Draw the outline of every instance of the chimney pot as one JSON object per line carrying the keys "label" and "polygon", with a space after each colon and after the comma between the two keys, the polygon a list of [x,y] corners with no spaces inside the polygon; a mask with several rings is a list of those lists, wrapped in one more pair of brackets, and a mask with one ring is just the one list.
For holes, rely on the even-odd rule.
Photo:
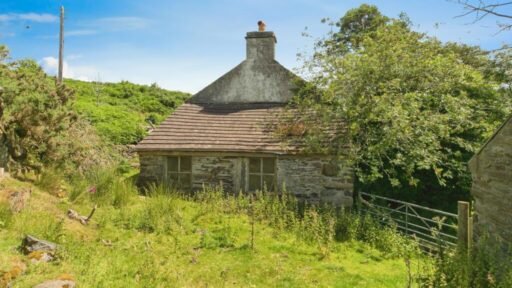
{"label": "chimney pot", "polygon": [[258,31],[260,32],[264,32],[266,27],[266,24],[261,20],[257,22],[258,26]]}

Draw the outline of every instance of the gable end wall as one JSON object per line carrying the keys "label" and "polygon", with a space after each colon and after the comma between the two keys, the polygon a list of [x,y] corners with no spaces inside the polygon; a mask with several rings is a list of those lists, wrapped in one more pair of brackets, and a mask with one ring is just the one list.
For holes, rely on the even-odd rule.
{"label": "gable end wall", "polygon": [[472,175],[472,184],[471,193],[475,200],[475,210],[477,217],[476,226],[477,232],[485,230],[506,240],[512,243],[512,119],[509,120],[497,133],[494,137],[470,162],[470,168]]}

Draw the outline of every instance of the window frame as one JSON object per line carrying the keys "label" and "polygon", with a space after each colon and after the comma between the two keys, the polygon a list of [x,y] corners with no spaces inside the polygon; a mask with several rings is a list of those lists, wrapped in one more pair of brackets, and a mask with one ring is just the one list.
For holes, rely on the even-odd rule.
{"label": "window frame", "polygon": [[[247,161],[247,191],[250,192],[261,191],[265,188],[270,192],[276,189],[277,177],[277,157],[249,157]],[[269,160],[269,159],[273,161],[272,169],[273,169],[272,173],[264,172],[264,160]],[[255,189],[251,189],[251,182],[250,180],[251,176],[258,176],[259,180],[259,187]],[[259,163],[259,172],[251,172],[251,160],[257,160]],[[265,177],[272,177],[272,181],[271,185],[270,185],[264,181]]]}
{"label": "window frame", "polygon": [[[186,191],[192,191],[192,157],[184,155],[178,155],[174,156],[166,156],[166,181],[169,186],[173,188],[180,189]],[[188,171],[183,171],[181,165],[182,167],[182,158],[189,158],[190,168]],[[174,172],[170,170],[170,162],[172,158],[177,158],[177,168]],[[189,176],[189,181],[187,181],[187,187],[183,186],[181,180],[183,175]],[[171,173],[176,175],[175,181],[171,178]],[[174,183],[170,183],[172,179]]]}

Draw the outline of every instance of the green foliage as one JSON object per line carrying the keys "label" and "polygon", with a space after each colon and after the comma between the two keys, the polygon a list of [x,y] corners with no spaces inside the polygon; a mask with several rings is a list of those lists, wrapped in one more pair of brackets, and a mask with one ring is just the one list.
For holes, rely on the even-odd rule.
{"label": "green foliage", "polygon": [[512,287],[512,254],[510,248],[503,242],[484,234],[469,251],[465,250],[453,249],[441,254],[435,256],[435,264],[431,273],[425,273],[421,276],[423,285],[429,287],[504,287]]}
{"label": "green foliage", "polygon": [[[29,264],[29,269],[13,283],[14,286],[32,287],[48,279],[55,279],[64,274],[71,274],[79,286],[90,287],[160,287],[169,284],[186,287],[209,286],[222,287],[261,286],[324,287],[396,287],[405,283],[405,270],[400,259],[386,257],[380,252],[363,243],[356,241],[336,242],[330,236],[324,237],[323,219],[328,219],[333,211],[327,208],[311,207],[300,208],[291,201],[283,201],[275,195],[228,195],[221,190],[205,187],[204,195],[200,192],[193,195],[168,190],[163,187],[156,186],[148,188],[147,196],[130,195],[126,205],[118,207],[106,201],[98,208],[89,225],[85,226],[64,217],[67,209],[72,208],[78,211],[89,211],[94,197],[82,196],[71,205],[64,199],[54,197],[34,187],[31,199],[26,210],[13,216],[12,224],[0,234],[0,269],[10,268],[9,263],[26,259],[13,248],[19,245],[20,239],[26,232],[48,240],[58,239],[59,245],[58,261],[51,263]],[[250,249],[251,227],[254,228],[255,249]],[[301,235],[299,227],[307,227],[306,235]],[[266,217],[262,211],[274,211],[272,216]],[[279,222],[278,213],[289,220]]]}
{"label": "green foliage", "polygon": [[136,229],[151,233],[161,233],[166,234],[175,233],[179,228],[180,218],[174,207],[174,198],[163,195],[157,195],[147,198],[144,204],[142,210],[135,214],[134,216],[126,220],[134,222]]}
{"label": "green foliage", "polygon": [[50,167],[51,168],[44,169],[35,182],[35,185],[44,190],[47,191],[53,195],[56,195],[64,189],[65,179],[63,174],[61,170]]}
{"label": "green foliage", "polygon": [[5,146],[8,154],[8,164],[12,173],[32,171],[40,172],[43,166],[52,163],[63,161],[59,153],[61,138],[77,119],[76,115],[70,111],[72,92],[65,85],[58,85],[49,80],[43,71],[35,62],[30,60],[8,61],[8,52],[6,46],[0,46],[0,146]]}
{"label": "green foliage", "polygon": [[357,49],[364,36],[374,33],[377,29],[390,21],[389,18],[381,14],[377,7],[373,5],[363,4],[357,8],[351,9],[335,24],[340,30],[333,35],[334,44],[332,42],[328,45],[337,44],[342,44],[340,45],[336,45],[336,47],[350,50]]}
{"label": "green foliage", "polygon": [[[15,218],[12,226],[23,227],[23,233],[33,235],[39,238],[42,238],[52,242],[59,243],[63,241],[65,237],[63,229],[64,229],[64,219],[61,217],[56,217],[52,213],[39,211],[41,212],[32,213],[29,211],[23,211],[19,216]],[[39,220],[34,224],[34,218]]]}
{"label": "green foliage", "polygon": [[[372,13],[377,20],[370,31],[350,30],[342,25],[339,33],[349,33],[348,43],[337,41],[337,33],[330,34],[319,45],[312,58],[306,62],[304,68],[311,81],[299,94],[296,104],[302,109],[315,109],[318,113],[302,113],[300,121],[308,122],[306,136],[312,150],[320,152],[333,152],[343,156],[349,155],[354,165],[361,189],[370,189],[374,193],[389,191],[415,191],[426,199],[436,191],[443,201],[448,194],[467,199],[469,195],[470,176],[467,167],[467,161],[492,133],[511,111],[510,103],[498,88],[500,83],[484,72],[492,61],[481,54],[475,59],[478,48],[463,47],[453,43],[445,45],[435,39],[411,30],[407,21],[400,19],[387,20],[371,7],[364,5],[347,14],[339,23],[358,21],[352,19]],[[335,136],[315,126],[333,125],[333,121],[343,127]],[[320,89],[311,94],[311,84]],[[357,43],[351,42],[353,38],[357,38]]]}
{"label": "green foliage", "polygon": [[220,228],[216,228],[210,231],[208,230],[201,231],[200,247],[209,249],[220,248],[231,248],[235,247],[236,239],[235,232],[231,226],[227,225]]}
{"label": "green foliage", "polygon": [[138,194],[138,191],[133,182],[125,179],[126,180],[118,180],[114,182],[111,188],[112,198],[112,205],[117,208],[126,207],[131,201],[133,196]]}
{"label": "green foliage", "polygon": [[0,202],[0,230],[8,228],[11,223],[13,217],[13,213],[12,212],[9,204],[5,202]]}
{"label": "green foliage", "polygon": [[66,80],[66,84],[70,86],[75,92],[77,100],[74,106],[75,111],[84,116],[97,130],[102,139],[106,140],[114,144],[133,144],[138,142],[145,136],[148,123],[157,124],[164,120],[171,112],[185,101],[190,96],[186,93],[172,91],[168,91],[160,88],[155,84],[149,86],[145,85],[138,85],[125,81],[118,83],[93,83],[74,80]]}

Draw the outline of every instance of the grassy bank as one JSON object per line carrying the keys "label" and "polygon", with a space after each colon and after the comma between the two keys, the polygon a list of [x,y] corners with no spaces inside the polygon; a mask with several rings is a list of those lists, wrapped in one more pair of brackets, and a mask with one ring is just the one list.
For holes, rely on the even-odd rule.
{"label": "grassy bank", "polygon": [[[0,229],[0,270],[8,270],[13,263],[28,260],[16,250],[24,234],[30,234],[59,243],[58,261],[49,263],[29,264],[27,271],[14,281],[14,287],[30,287],[43,281],[66,275],[74,279],[82,287],[404,287],[409,279],[404,259],[391,250],[386,251],[353,239],[359,233],[357,225],[344,233],[353,235],[338,235],[327,213],[307,208],[303,209],[303,217],[299,217],[283,202],[263,197],[251,203],[248,197],[225,197],[215,190],[204,191],[201,197],[191,197],[175,194],[164,194],[162,189],[154,188],[148,197],[138,196],[132,185],[120,181],[98,188],[93,196],[88,192],[74,194],[72,202],[67,195],[61,198],[51,195],[56,191],[44,191],[30,184],[10,180],[2,181],[2,191],[17,189],[32,189],[32,195],[26,208],[20,213],[12,215]],[[72,208],[87,215],[94,202],[98,203],[99,207],[89,226],[84,226],[65,217],[67,209]],[[345,241],[335,241],[335,237],[346,237]]]}
{"label": "grassy bank", "polygon": [[149,121],[155,125],[161,122],[168,116],[190,96],[188,93],[166,90],[159,87],[155,84],[151,85],[141,85],[123,81],[119,83],[107,83],[85,82],[76,80],[66,79],[65,84],[74,90],[76,100],[73,109],[80,114],[92,124],[103,139],[114,144],[135,144],[145,136]]}

